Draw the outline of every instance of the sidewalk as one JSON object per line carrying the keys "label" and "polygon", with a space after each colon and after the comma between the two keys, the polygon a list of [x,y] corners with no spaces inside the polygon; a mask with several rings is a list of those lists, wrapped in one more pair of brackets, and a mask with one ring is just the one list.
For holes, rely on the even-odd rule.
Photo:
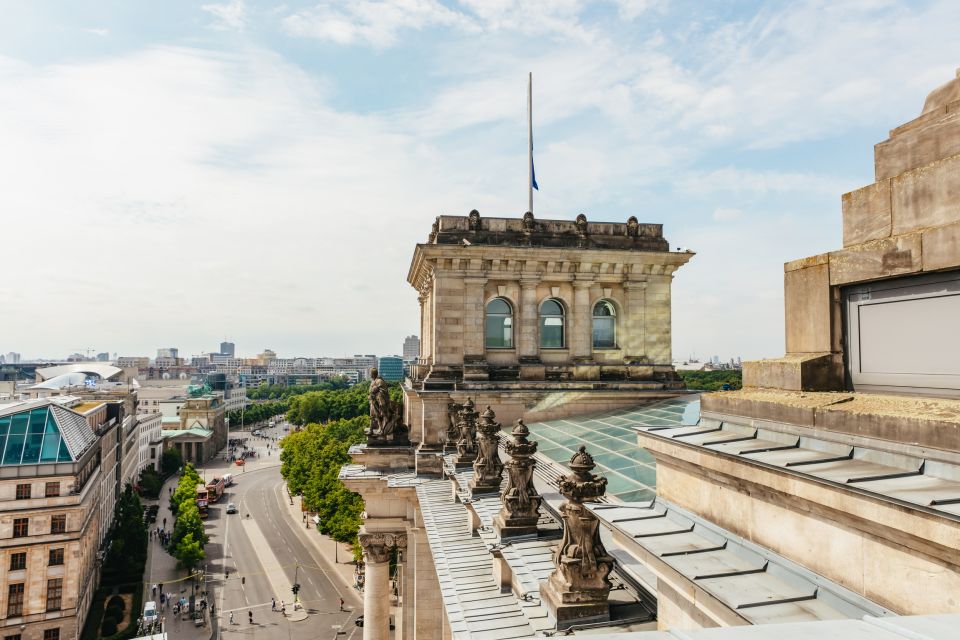
{"label": "sidewalk", "polygon": [[[160,543],[158,537],[150,536],[148,543],[148,555],[145,569],[144,584],[144,603],[151,600],[155,601],[160,615],[164,621],[164,629],[170,638],[186,640],[209,640],[214,630],[209,619],[209,611],[204,611],[204,625],[198,627],[190,619],[182,620],[183,615],[173,616],[171,602],[160,604],[160,584],[164,593],[172,594],[174,601],[184,596],[188,601],[194,590],[192,581],[186,578],[186,572],[176,567],[177,562]],[[180,477],[174,475],[165,482],[162,488],[159,501],[145,501],[146,505],[158,503],[160,507],[156,522],[150,525],[151,529],[162,528],[166,518],[166,532],[172,532],[174,517],[169,508],[170,489],[175,488]],[[155,595],[152,589],[153,585],[159,585]],[[198,602],[201,596],[198,589],[195,593]]]}

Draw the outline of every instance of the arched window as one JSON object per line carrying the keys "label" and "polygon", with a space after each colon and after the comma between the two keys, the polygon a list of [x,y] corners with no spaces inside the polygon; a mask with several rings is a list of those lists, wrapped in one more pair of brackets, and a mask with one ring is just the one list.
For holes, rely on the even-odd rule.
{"label": "arched window", "polygon": [[564,341],[564,309],[561,303],[554,299],[549,299],[544,301],[540,308],[540,344],[541,348],[562,348],[565,346]]}
{"label": "arched window", "polygon": [[599,349],[616,347],[616,312],[614,306],[608,301],[602,300],[597,302],[593,309],[593,319],[592,323],[593,331],[593,347]]}
{"label": "arched window", "polygon": [[513,348],[513,331],[512,308],[509,302],[502,298],[495,298],[487,304],[485,328],[486,332],[486,348]]}

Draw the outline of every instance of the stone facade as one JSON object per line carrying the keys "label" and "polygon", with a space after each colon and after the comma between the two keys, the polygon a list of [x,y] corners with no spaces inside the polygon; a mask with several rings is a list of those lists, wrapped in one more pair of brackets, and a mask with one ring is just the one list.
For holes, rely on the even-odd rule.
{"label": "stone facade", "polygon": [[744,363],[744,385],[797,390],[841,390],[851,386],[843,365],[853,357],[844,346],[842,288],[852,285],[960,269],[960,76],[929,94],[920,117],[891,131],[889,139],[875,146],[875,183],[842,195],[843,248],[785,264],[784,277],[787,357],[773,361]]}
{"label": "stone facade", "polygon": [[[429,453],[440,448],[448,421],[448,404],[472,397],[477,406],[495,406],[502,421],[547,419],[637,404],[637,391],[651,398],[682,393],[683,386],[672,366],[671,337],[671,285],[674,272],[694,255],[690,252],[670,252],[660,224],[641,224],[633,217],[626,223],[590,223],[581,215],[577,221],[537,220],[528,212],[523,219],[485,218],[475,211],[466,216],[438,216],[427,242],[416,246],[407,281],[418,291],[421,308],[421,356],[411,367],[405,390],[405,422],[411,426],[410,440],[421,443],[421,450]],[[429,456],[417,459],[418,469],[439,471]],[[508,311],[497,317],[493,311],[495,303]],[[556,313],[548,317],[543,310],[548,303]]]}

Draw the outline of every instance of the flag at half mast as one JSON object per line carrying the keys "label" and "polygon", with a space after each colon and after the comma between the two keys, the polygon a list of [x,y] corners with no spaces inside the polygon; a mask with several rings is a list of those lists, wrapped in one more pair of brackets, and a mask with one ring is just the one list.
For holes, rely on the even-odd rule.
{"label": "flag at half mast", "polygon": [[536,180],[533,157],[532,119],[532,71],[528,75],[528,164],[529,172],[528,195],[528,211],[533,212],[533,189],[540,190]]}

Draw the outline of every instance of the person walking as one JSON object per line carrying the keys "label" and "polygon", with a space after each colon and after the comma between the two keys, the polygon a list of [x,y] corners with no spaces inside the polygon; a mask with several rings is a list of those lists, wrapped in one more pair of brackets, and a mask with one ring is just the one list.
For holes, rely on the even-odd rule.
{"label": "person walking", "polygon": [[344,610],[344,600],[341,596],[339,599],[339,608],[341,612]]}
{"label": "person walking", "polygon": [[275,598],[272,598],[271,606],[271,610],[274,611],[276,611],[276,602]]}
{"label": "person walking", "polygon": [[248,620],[249,624],[253,624],[253,615],[252,610],[248,610]]}
{"label": "person walking", "polygon": [[229,617],[229,624],[233,625],[234,623],[234,614],[231,610]]}

